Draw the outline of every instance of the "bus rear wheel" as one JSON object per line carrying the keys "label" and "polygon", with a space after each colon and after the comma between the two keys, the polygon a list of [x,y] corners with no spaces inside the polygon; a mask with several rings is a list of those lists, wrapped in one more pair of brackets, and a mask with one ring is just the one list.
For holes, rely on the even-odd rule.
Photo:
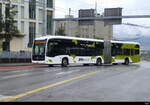
{"label": "bus rear wheel", "polygon": [[101,66],[102,65],[102,61],[99,57],[96,62],[96,66]]}
{"label": "bus rear wheel", "polygon": [[67,67],[68,65],[68,59],[67,58],[63,58],[62,61],[61,67],[62,66],[63,67]]}

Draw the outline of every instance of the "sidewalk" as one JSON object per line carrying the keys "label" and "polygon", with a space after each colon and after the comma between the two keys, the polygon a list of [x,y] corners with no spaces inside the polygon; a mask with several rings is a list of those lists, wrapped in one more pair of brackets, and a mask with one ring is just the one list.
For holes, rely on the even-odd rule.
{"label": "sidewalk", "polygon": [[44,68],[49,66],[45,65],[36,64],[28,63],[2,63],[4,64],[0,64],[0,71],[4,71],[17,70],[28,70],[26,69],[30,70],[28,69],[39,68]]}

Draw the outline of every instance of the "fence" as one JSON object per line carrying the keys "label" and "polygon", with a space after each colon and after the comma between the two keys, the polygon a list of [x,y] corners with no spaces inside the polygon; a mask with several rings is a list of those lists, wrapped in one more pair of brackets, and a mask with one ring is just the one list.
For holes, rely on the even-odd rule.
{"label": "fence", "polygon": [[19,51],[21,52],[0,52],[0,63],[24,63],[31,62],[31,52],[23,51]]}

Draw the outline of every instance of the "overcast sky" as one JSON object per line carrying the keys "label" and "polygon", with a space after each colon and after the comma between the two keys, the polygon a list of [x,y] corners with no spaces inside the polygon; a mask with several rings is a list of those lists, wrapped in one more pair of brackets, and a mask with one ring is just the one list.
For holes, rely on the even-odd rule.
{"label": "overcast sky", "polygon": [[[95,8],[95,4],[97,1],[97,9],[99,13],[102,13],[104,10],[104,8],[108,8],[119,7],[123,8],[123,15],[150,15],[150,0],[55,0],[55,18],[62,18],[66,15],[69,14],[69,8],[71,8],[72,12],[70,13],[76,17],[78,16],[78,10],[81,9],[86,9]],[[130,26],[121,25],[117,26],[114,26],[114,35],[118,37],[119,34],[119,37],[123,37],[125,36],[120,36],[123,30],[124,32],[122,33],[130,35],[130,37],[136,37],[134,36],[138,34],[145,35],[150,35],[150,29],[146,29]],[[141,25],[150,26],[150,19],[123,19],[123,22],[125,23],[129,22],[128,23],[138,24]]]}

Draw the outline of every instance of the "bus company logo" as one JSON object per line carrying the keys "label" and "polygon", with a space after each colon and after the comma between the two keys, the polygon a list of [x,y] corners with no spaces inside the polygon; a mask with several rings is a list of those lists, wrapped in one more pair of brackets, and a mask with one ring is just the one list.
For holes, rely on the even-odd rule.
{"label": "bus company logo", "polygon": [[79,58],[79,61],[89,61],[89,59],[83,58]]}
{"label": "bus company logo", "polygon": [[84,61],[84,59],[83,58],[79,58],[79,61]]}

